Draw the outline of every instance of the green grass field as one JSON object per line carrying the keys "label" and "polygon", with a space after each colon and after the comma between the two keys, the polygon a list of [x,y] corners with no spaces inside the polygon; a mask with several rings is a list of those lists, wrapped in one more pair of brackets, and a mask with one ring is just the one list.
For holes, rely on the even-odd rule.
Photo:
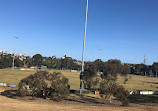
{"label": "green grass field", "polygon": [[[0,69],[0,82],[11,84],[15,84],[18,85],[21,79],[22,79],[30,75],[31,74],[33,74],[37,71],[39,70],[32,70],[28,71],[30,70],[26,70],[14,69],[15,70],[9,69]],[[79,89],[79,72],[71,72],[67,70],[61,70],[63,71],[59,70],[57,70],[53,71],[55,70],[51,71],[53,70],[49,71],[51,70],[47,70],[45,71],[54,72],[60,72],[69,79],[69,82],[71,86],[71,89]]]}
{"label": "green grass field", "polygon": [[[123,84],[124,78],[120,76],[118,76],[117,84],[118,83],[122,85],[127,89],[130,91],[141,90],[154,90],[154,91],[158,90],[158,78],[150,77],[138,76],[134,75],[129,75],[128,77],[129,79],[126,84]],[[8,83],[10,84],[14,84],[18,85],[18,84],[22,78],[26,77],[31,74],[35,73],[38,70],[27,71],[26,69],[26,71],[18,69],[13,69],[15,70],[9,69],[0,69],[0,82]],[[81,73],[77,72],[73,72],[66,70],[55,70],[56,72],[60,72],[68,78],[69,80],[70,86],[71,84],[71,89],[75,89],[78,90],[79,88],[79,82],[80,84],[79,75]],[[54,69],[53,71],[51,70],[52,71],[47,70],[47,71],[52,72],[54,72]],[[129,77],[131,76],[131,78]]]}

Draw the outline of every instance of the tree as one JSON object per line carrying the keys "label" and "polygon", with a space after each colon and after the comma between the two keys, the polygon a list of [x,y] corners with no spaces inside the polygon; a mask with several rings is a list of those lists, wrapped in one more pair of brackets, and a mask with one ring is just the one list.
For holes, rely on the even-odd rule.
{"label": "tree", "polygon": [[93,63],[95,66],[98,72],[102,72],[103,70],[103,66],[104,64],[102,60],[100,59],[98,59],[93,62]]}
{"label": "tree", "polygon": [[108,60],[108,63],[113,64],[120,65],[121,63],[121,61],[117,59],[112,59]]}
{"label": "tree", "polygon": [[130,72],[130,67],[126,64],[122,65],[121,65],[120,69],[120,73],[123,78],[124,76],[124,85],[128,80],[127,76]]}
{"label": "tree", "polygon": [[56,59],[53,59],[53,60],[50,58],[49,58],[46,63],[46,66],[49,68],[56,68],[57,64],[57,63]]}
{"label": "tree", "polygon": [[33,64],[37,66],[38,66],[42,65],[43,61],[43,59],[42,55],[38,54],[37,54],[32,57],[33,61]]}
{"label": "tree", "polygon": [[152,69],[156,77],[158,76],[157,73],[158,75],[158,63],[154,62],[152,65]]}
{"label": "tree", "polygon": [[21,80],[18,87],[18,92],[19,96],[33,96],[38,97],[49,98],[57,101],[61,101],[63,99],[67,98],[68,94],[69,96],[70,89],[70,85],[68,83],[68,79],[60,73],[55,73],[57,72],[51,73],[50,73],[46,71],[37,71],[36,73],[29,76]]}
{"label": "tree", "polygon": [[100,84],[100,89],[99,87],[100,92],[100,96],[103,98],[107,99],[111,99],[110,98],[112,95],[122,102],[122,106],[128,106],[128,102],[127,97],[129,96],[129,92],[122,87],[124,86],[121,86],[116,83],[115,82],[112,75],[108,75],[108,77],[107,75],[105,80],[104,78]]}
{"label": "tree", "polygon": [[7,68],[12,66],[12,59],[11,55],[1,55],[0,60],[0,68]]}
{"label": "tree", "polygon": [[135,67],[135,73],[137,74],[141,74],[141,70],[142,66],[141,64],[136,64]]}
{"label": "tree", "polygon": [[[122,66],[120,67],[120,62],[115,61],[111,61],[104,64],[103,74],[101,76],[102,80],[100,84],[99,91],[100,89],[100,95],[101,97],[106,99],[111,97],[111,95],[112,95],[118,99],[120,99],[122,103],[122,105],[128,105],[128,102],[126,98],[128,97],[128,91],[126,90],[124,90],[123,86],[121,86],[117,85],[116,80],[117,80],[117,76],[118,72],[120,72],[125,76],[129,71],[128,72],[128,67],[126,66]],[[120,68],[123,70],[119,71],[118,71],[118,67]],[[119,98],[123,97],[125,98],[121,99]]]}
{"label": "tree", "polygon": [[26,60],[24,60],[26,66],[29,67],[33,66],[33,60],[30,58],[26,58]]}
{"label": "tree", "polygon": [[142,65],[141,69],[141,73],[139,73],[146,76],[147,73],[149,73],[149,69],[146,65]]}
{"label": "tree", "polygon": [[[113,81],[116,81],[117,78],[117,67],[116,64],[110,64],[110,63],[106,63],[104,64],[103,74],[101,76],[102,79],[109,79],[109,77],[112,77],[112,78],[110,78],[110,79],[113,79]],[[108,76],[110,76],[108,77]]]}
{"label": "tree", "polygon": [[130,67],[126,64],[125,64],[121,66],[121,70],[120,71],[122,76],[127,76],[127,73],[128,75],[131,71],[130,72]]}
{"label": "tree", "polygon": [[18,67],[23,67],[24,65],[23,60],[22,62],[19,58],[15,58],[15,66]]}
{"label": "tree", "polygon": [[127,99],[129,95],[129,92],[126,90],[125,90],[123,86],[121,86],[117,85],[113,93],[113,96],[117,98],[116,99],[120,100],[122,102],[122,106],[129,106],[129,101]]}
{"label": "tree", "polygon": [[[107,81],[110,79],[104,80],[106,79],[103,79],[100,84],[100,89],[99,87],[100,93],[100,95],[102,98],[109,99],[116,89],[117,85],[116,83],[112,81]],[[110,75],[109,74],[109,76],[110,76]]]}
{"label": "tree", "polygon": [[98,76],[97,75],[97,69],[95,65],[96,64],[91,63],[91,64],[88,65],[90,66],[87,66],[83,74],[83,77],[79,77],[83,79],[84,88],[87,89],[92,89],[93,87],[93,90],[95,86],[97,86],[98,81],[99,83],[99,79],[94,77]]}

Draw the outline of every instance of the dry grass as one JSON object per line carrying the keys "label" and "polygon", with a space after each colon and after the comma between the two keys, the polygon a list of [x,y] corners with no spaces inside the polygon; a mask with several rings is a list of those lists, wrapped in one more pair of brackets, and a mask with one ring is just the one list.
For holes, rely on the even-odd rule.
{"label": "dry grass", "polygon": [[[0,94],[0,111],[44,111],[42,110],[47,111],[157,111],[158,109],[158,107],[152,106],[154,107],[148,106],[141,106],[131,107],[107,106],[94,105],[84,104],[71,103],[61,102],[56,102],[50,101],[52,102],[35,101],[27,101],[16,99],[6,98],[8,97],[2,96]],[[5,88],[0,87],[0,92],[5,90]]]}
{"label": "dry grass", "polygon": [[[146,91],[150,90],[157,91],[158,89],[158,78],[152,77],[139,76],[135,75],[130,75],[127,77],[129,78],[126,84],[123,84],[124,79],[122,78],[124,77],[118,76],[118,80],[117,82],[122,85],[127,89],[130,91],[143,90],[145,91],[148,90]],[[129,77],[131,76],[131,78]]]}

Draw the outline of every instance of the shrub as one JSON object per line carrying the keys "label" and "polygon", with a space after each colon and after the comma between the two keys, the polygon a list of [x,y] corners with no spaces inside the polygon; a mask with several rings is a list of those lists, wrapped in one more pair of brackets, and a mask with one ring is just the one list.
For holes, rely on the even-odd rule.
{"label": "shrub", "polygon": [[19,96],[33,96],[38,97],[49,98],[54,100],[59,101],[66,98],[69,94],[70,85],[68,83],[68,79],[60,73],[58,73],[54,72],[53,74],[46,71],[37,71],[36,73],[29,76],[21,80],[18,87],[18,92]]}
{"label": "shrub", "polygon": [[122,106],[129,106],[129,101],[128,103],[127,97],[129,96],[129,92],[126,90],[125,90],[123,86],[117,86],[117,87],[114,92],[113,95],[115,98],[116,96],[116,99],[120,100],[122,102]]}
{"label": "shrub", "polygon": [[100,84],[100,89],[99,87],[100,91],[100,95],[102,98],[109,99],[112,95],[117,99],[122,102],[122,106],[128,106],[128,102],[127,97],[129,96],[129,92],[122,87],[124,86],[120,86],[118,85],[113,81],[103,80]]}
{"label": "shrub", "polygon": [[103,80],[100,84],[100,89],[99,87],[100,91],[100,95],[102,98],[109,99],[110,97],[114,92],[117,86],[116,83]]}

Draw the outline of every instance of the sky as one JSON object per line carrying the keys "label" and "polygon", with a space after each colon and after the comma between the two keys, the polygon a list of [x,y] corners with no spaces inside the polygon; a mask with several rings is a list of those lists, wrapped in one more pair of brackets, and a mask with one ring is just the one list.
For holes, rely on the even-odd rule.
{"label": "sky", "polygon": [[[82,59],[82,49],[84,33],[84,29],[86,8],[86,0],[0,0],[0,50],[4,50],[13,53],[14,51],[14,36],[19,37],[16,41],[16,52],[27,55],[32,56],[39,53],[43,56],[52,56],[61,57],[65,55],[68,55],[75,59],[80,60]],[[125,63],[143,63],[144,59],[144,53],[146,56],[146,63],[151,64],[154,62],[158,62],[158,52],[157,48],[158,34],[158,0],[89,0],[87,31],[85,53],[85,61],[93,61],[96,59],[100,58],[104,61],[111,59],[119,59]]]}

